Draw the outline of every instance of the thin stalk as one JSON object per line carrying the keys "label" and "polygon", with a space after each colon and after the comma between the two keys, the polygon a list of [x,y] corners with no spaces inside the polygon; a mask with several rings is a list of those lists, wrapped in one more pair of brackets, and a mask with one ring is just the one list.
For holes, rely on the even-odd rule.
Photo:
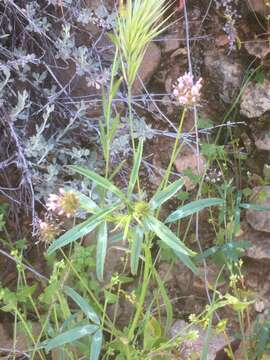
{"label": "thin stalk", "polygon": [[[24,329],[25,329],[27,334],[29,338],[33,343],[36,348],[37,344],[27,323],[24,318],[20,313],[18,309],[16,309],[16,312],[19,318],[23,325]],[[40,357],[42,360],[46,360],[46,359],[40,351],[38,351],[38,353]]]}
{"label": "thin stalk", "polygon": [[181,115],[177,132],[176,138],[175,140],[173,149],[169,165],[168,166],[164,177],[162,183],[161,181],[160,189],[164,188],[167,186],[168,182],[172,167],[176,159],[178,151],[178,145],[180,137],[182,130],[183,124],[185,117],[187,109],[185,108],[184,108]]}
{"label": "thin stalk", "polygon": [[[132,110],[132,86],[129,85],[128,88],[128,114],[129,112],[128,117],[129,125],[131,138],[133,153],[133,157],[135,158],[136,149],[134,135],[133,121]],[[137,177],[137,181],[138,193],[140,193],[140,186],[139,177]]]}
{"label": "thin stalk", "polygon": [[152,258],[149,244],[146,244],[145,249],[145,257],[144,274],[143,279],[142,288],[139,301],[133,321],[129,330],[128,335],[129,342],[133,340],[135,329],[136,329],[143,310],[143,307],[148,288],[149,283],[150,279],[150,276],[149,276],[152,264]]}

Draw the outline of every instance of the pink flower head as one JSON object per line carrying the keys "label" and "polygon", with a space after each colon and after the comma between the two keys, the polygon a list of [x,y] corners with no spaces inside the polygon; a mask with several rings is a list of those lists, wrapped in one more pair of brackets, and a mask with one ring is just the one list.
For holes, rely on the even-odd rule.
{"label": "pink flower head", "polygon": [[196,82],[194,84],[194,79],[192,74],[190,73],[185,73],[185,74],[177,79],[177,82],[173,89],[173,95],[174,95],[181,106],[190,106],[195,105],[199,101],[201,94],[202,82],[202,78],[201,78]]}
{"label": "pink flower head", "polygon": [[47,221],[44,221],[40,219],[38,219],[38,236],[40,240],[46,243],[50,243],[51,242],[56,238],[59,233],[59,231],[58,227],[54,224]]}
{"label": "pink flower head", "polygon": [[76,195],[73,191],[66,191],[62,187],[59,191],[59,195],[54,194],[50,194],[48,201],[46,205],[48,210],[57,213],[57,215],[64,215],[64,214],[69,218],[75,215],[75,214],[79,207],[79,201]]}

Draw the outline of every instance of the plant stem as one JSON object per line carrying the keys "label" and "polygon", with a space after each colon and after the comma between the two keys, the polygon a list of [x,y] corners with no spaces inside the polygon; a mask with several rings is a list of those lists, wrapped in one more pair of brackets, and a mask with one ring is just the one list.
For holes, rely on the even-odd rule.
{"label": "plant stem", "polygon": [[159,189],[164,189],[167,185],[171,171],[173,165],[175,161],[178,154],[178,145],[180,137],[182,131],[183,123],[185,118],[186,112],[187,111],[186,108],[184,108],[181,115],[178,128],[176,137],[172,153],[169,165],[168,166],[164,177],[162,182],[161,183]]}
{"label": "plant stem", "polygon": [[144,273],[142,287],[139,301],[133,321],[129,330],[128,337],[129,342],[133,340],[135,330],[136,328],[142,312],[144,303],[148,288],[149,281],[150,279],[149,275],[151,267],[152,262],[152,258],[149,243],[147,244],[146,242],[145,249],[145,258]]}

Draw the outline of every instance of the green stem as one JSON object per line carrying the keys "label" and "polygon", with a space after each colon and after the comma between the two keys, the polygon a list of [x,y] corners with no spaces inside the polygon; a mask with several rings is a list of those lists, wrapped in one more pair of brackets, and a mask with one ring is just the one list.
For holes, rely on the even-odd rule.
{"label": "green stem", "polygon": [[186,112],[186,108],[184,108],[182,112],[180,120],[174,145],[171,157],[170,162],[168,166],[163,180],[160,185],[160,189],[164,188],[167,186],[168,182],[172,167],[175,161],[178,154],[178,145],[180,137],[182,131],[183,123],[185,118]]}
{"label": "green stem", "polygon": [[145,258],[144,273],[142,287],[139,301],[133,321],[129,330],[128,337],[129,342],[131,342],[134,336],[134,333],[137,326],[143,310],[143,307],[148,288],[149,281],[150,279],[149,275],[151,267],[152,260],[150,248],[149,244],[146,244],[145,249]]}
{"label": "green stem", "polygon": [[133,153],[134,155],[136,150],[135,146],[134,133],[133,124],[132,107],[132,90],[131,86],[128,86],[128,94],[127,98],[128,102],[128,118],[130,130],[131,138]]}

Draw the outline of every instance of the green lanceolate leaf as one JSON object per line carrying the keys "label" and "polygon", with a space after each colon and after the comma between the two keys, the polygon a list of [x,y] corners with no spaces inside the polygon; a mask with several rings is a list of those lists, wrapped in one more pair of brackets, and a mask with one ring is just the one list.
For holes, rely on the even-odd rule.
{"label": "green lanceolate leaf", "polygon": [[215,198],[210,198],[208,199],[202,199],[191,202],[188,204],[178,209],[171,214],[169,216],[166,220],[165,223],[170,223],[191,215],[198,212],[207,207],[212,206],[222,205],[224,204],[224,200],[223,199]]}
{"label": "green lanceolate leaf", "polygon": [[96,173],[95,172],[81,166],[72,165],[68,167],[70,168],[74,171],[86,177],[91,180],[104,189],[109,191],[113,193],[119,197],[121,199],[125,199],[125,194],[120,190],[113,184],[108,180],[101,176]]}
{"label": "green lanceolate leaf", "polygon": [[98,316],[92,307],[85,301],[83,297],[76,292],[76,291],[71,288],[67,286],[64,287],[64,292],[77,304],[88,318],[89,319],[94,323],[98,325],[100,324],[100,320]]}
{"label": "green lanceolate leaf", "polygon": [[93,360],[98,360],[101,350],[103,337],[102,332],[99,328],[92,338],[91,347],[90,358],[88,359]]}
{"label": "green lanceolate leaf", "polygon": [[260,205],[256,204],[248,203],[241,203],[239,206],[244,209],[250,210],[261,211],[270,211],[270,207]]}
{"label": "green lanceolate leaf", "polygon": [[139,258],[141,253],[144,235],[143,229],[139,226],[137,225],[132,232],[132,236],[131,255],[131,271],[133,275],[136,275],[137,273],[139,261]]}
{"label": "green lanceolate leaf", "polygon": [[99,225],[103,222],[105,217],[115,210],[119,205],[118,204],[109,208],[101,210],[82,223],[77,225],[71,229],[61,236],[50,245],[48,249],[48,253],[49,255],[56,251],[58,249],[75,241],[80,238],[81,238],[86,235],[92,231]]}
{"label": "green lanceolate leaf", "polygon": [[83,326],[79,326],[65,332],[48,341],[45,346],[45,350],[48,352],[55,348],[61,347],[66,344],[72,343],[77,340],[83,337],[88,335],[92,335],[94,333],[99,329],[97,325],[87,325]]}
{"label": "green lanceolate leaf", "polygon": [[96,203],[89,197],[80,192],[76,192],[76,196],[78,197],[80,204],[81,208],[92,213],[96,213],[100,209]]}
{"label": "green lanceolate leaf", "polygon": [[128,187],[128,195],[129,197],[132,193],[136,183],[138,176],[140,166],[142,158],[143,148],[143,139],[140,139],[138,147],[134,157],[134,162]]}
{"label": "green lanceolate leaf", "polygon": [[191,261],[190,256],[197,255],[185,245],[168,227],[158,220],[152,216],[149,216],[145,218],[144,222],[148,229],[152,231],[168,246],[183,263],[195,273],[199,273],[195,266],[193,262]]}
{"label": "green lanceolate leaf", "polygon": [[173,321],[173,309],[171,301],[167,293],[166,289],[164,285],[164,279],[160,277],[158,271],[154,268],[153,267],[153,272],[156,279],[158,285],[158,289],[160,293],[164,303],[167,315],[166,320],[165,333],[167,333],[170,331]]}
{"label": "green lanceolate leaf", "polygon": [[179,179],[165,188],[164,190],[160,191],[159,191],[154,195],[150,201],[149,205],[153,210],[160,207],[163,203],[167,201],[172,197],[183,187],[184,183],[185,182],[181,179]]}
{"label": "green lanceolate leaf", "polygon": [[99,281],[103,281],[104,273],[104,267],[106,255],[108,239],[108,237],[107,222],[105,221],[99,225],[97,236],[97,241],[96,262],[96,271],[97,277]]}

